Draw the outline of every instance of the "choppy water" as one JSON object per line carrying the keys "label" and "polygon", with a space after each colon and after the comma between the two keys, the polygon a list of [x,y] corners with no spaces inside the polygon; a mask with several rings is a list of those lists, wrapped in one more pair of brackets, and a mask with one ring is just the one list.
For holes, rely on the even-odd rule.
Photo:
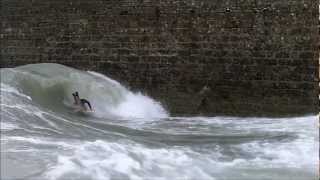
{"label": "choppy water", "polygon": [[[131,92],[116,82],[99,74],[91,72],[83,72],[63,66],[54,64],[39,64],[25,66],[13,69],[1,69],[1,179],[102,179],[206,179],[229,180],[238,179],[249,180],[276,179],[305,180],[318,179],[319,147],[318,120],[317,116],[310,116],[291,118],[249,118],[227,117],[170,117],[159,103],[141,94]],[[71,92],[78,90],[81,97],[89,99],[94,107],[95,113],[88,115],[74,113],[72,106],[72,99]]]}

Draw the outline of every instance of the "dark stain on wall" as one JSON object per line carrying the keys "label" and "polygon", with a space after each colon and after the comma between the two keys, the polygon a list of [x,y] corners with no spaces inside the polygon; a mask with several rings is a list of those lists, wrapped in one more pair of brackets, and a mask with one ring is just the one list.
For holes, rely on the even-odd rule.
{"label": "dark stain on wall", "polygon": [[196,0],[47,0],[1,0],[1,67],[12,67],[25,64],[46,62],[63,64],[81,69],[98,71],[121,82],[135,91],[141,91],[160,101],[175,115],[201,114],[206,115],[281,116],[317,113],[319,104],[318,99],[318,26],[318,1],[307,0]]}

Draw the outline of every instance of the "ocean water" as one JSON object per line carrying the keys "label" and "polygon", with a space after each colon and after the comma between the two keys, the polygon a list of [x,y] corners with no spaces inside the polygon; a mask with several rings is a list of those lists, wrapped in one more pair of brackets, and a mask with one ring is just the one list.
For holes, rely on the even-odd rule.
{"label": "ocean water", "polygon": [[[303,117],[281,118],[204,117],[173,117],[162,107],[160,103],[140,93],[131,92],[119,83],[98,73],[81,71],[60,65],[54,64],[36,64],[1,70],[1,179],[31,179],[48,180],[81,179],[85,180],[92,179],[104,180],[111,179],[142,179],[161,180],[168,179],[239,180],[313,180],[318,179],[319,163],[319,142],[318,117],[314,115],[307,115]],[[78,91],[81,97],[90,100],[95,111],[87,114],[75,112],[72,95],[73,91]]]}

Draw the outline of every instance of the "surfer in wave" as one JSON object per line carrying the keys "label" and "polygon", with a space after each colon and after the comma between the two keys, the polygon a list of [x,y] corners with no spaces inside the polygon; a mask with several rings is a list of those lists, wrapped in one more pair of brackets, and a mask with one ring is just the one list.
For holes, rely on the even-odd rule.
{"label": "surfer in wave", "polygon": [[79,106],[80,109],[78,110],[82,111],[87,112],[89,107],[90,111],[94,111],[92,109],[92,107],[89,101],[85,99],[80,99],[79,94],[78,92],[76,92],[72,93],[72,94],[74,98],[74,105]]}

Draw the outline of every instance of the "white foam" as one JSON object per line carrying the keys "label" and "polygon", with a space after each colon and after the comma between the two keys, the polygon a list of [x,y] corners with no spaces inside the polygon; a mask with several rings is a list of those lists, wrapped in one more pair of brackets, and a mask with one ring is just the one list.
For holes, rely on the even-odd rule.
{"label": "white foam", "polygon": [[5,92],[12,93],[21,97],[28,98],[26,99],[32,100],[32,99],[31,97],[24,94],[20,92],[15,88],[6,84],[2,83],[1,84],[1,90],[0,90],[1,92]]}
{"label": "white foam", "polygon": [[[36,116],[45,122],[50,126],[56,129],[61,130],[58,126],[51,121],[44,117],[43,114],[54,116],[49,112],[45,112],[41,110],[37,107],[32,105],[16,104],[12,105],[5,104],[1,104],[2,107],[4,108],[8,108],[15,109],[21,111],[25,114],[32,116]],[[58,132],[57,130],[51,129],[53,131]]]}
{"label": "white foam", "polygon": [[13,136],[8,136],[7,135],[6,140],[15,141],[27,142],[32,144],[45,145],[49,145],[58,146],[69,149],[74,149],[76,146],[77,145],[81,144],[81,142],[73,141],[72,143],[68,142],[61,141],[57,141],[53,139],[47,138],[41,138],[31,137]]}
{"label": "white foam", "polygon": [[61,156],[59,156],[57,161],[57,165],[59,168],[60,169],[56,169],[49,171],[51,172],[46,173],[46,178],[53,179],[55,180],[56,179],[67,173],[72,172],[76,172],[81,171],[79,167],[73,162],[71,161],[69,157]]}
{"label": "white foam", "polygon": [[123,178],[126,177],[130,179],[144,179],[148,178],[157,179],[170,179],[175,178],[190,179],[194,178],[207,179],[215,179],[202,169],[194,165],[194,160],[183,151],[185,150],[173,149],[149,149],[142,146],[130,143],[123,144],[115,143],[110,143],[99,140],[92,142],[86,142],[83,146],[76,148],[75,153],[71,156],[58,156],[58,163],[47,172],[46,177],[52,179],[67,178],[65,177],[69,172],[81,176],[88,176],[94,179],[107,179],[116,178],[115,175]]}
{"label": "white foam", "polygon": [[110,84],[117,87],[117,88],[122,90],[124,94],[124,98],[119,103],[111,105],[104,102],[98,101],[94,101],[97,107],[98,111],[96,112],[98,116],[108,116],[112,115],[120,117],[141,118],[164,118],[168,117],[168,113],[166,111],[161,105],[160,103],[154,100],[147,96],[143,95],[140,93],[133,93],[128,90],[124,87],[118,82],[97,72],[88,71],[88,73],[94,76],[102,79],[106,81]]}
{"label": "white foam", "polygon": [[[114,142],[108,142],[104,140],[96,140],[92,142],[81,140],[73,140],[70,142],[47,138],[17,137],[9,137],[9,141],[15,141],[28,142],[37,145],[50,145],[64,148],[67,153],[54,153],[57,162],[52,162],[45,172],[43,179],[68,179],[72,178],[95,179],[179,179],[231,179],[236,176],[242,179],[246,179],[254,177],[268,177],[271,175],[270,179],[279,179],[285,177],[292,177],[299,180],[304,177],[311,177],[316,176],[318,161],[318,155],[319,142],[315,141],[311,138],[316,134],[314,132],[306,136],[299,136],[296,140],[270,142],[261,140],[237,144],[232,144],[227,148],[237,152],[250,154],[251,158],[247,158],[243,155],[235,156],[235,159],[229,159],[233,155],[223,152],[223,148],[212,148],[212,152],[198,152],[193,150],[188,146],[167,146],[152,148],[131,141],[123,140],[118,140]],[[302,118],[302,122],[297,122],[296,126],[291,124],[287,124],[289,132],[300,127],[304,127],[308,131],[316,131],[318,129],[312,126],[310,120]],[[286,125],[286,123],[296,123],[296,121],[279,122],[277,126],[274,124],[272,128],[276,129]],[[282,171],[290,172],[288,176],[283,175]],[[300,172],[306,173],[299,176],[294,176]],[[298,133],[306,133],[303,131],[295,131]]]}
{"label": "white foam", "polygon": [[143,118],[164,118],[168,117],[168,113],[165,110],[161,105],[160,103],[148,97],[143,95],[140,93],[134,94],[130,92],[128,92],[124,101],[114,108],[111,109],[111,113],[122,117]]}

